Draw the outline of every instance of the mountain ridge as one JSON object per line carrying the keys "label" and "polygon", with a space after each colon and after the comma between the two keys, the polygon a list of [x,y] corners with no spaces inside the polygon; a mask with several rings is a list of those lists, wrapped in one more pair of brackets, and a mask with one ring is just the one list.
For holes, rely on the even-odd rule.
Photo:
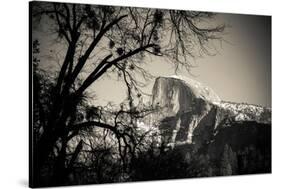
{"label": "mountain ridge", "polygon": [[[193,138],[195,129],[200,125],[209,125],[214,132],[222,122],[241,122],[252,121],[263,124],[271,124],[271,108],[251,104],[231,102],[221,100],[219,96],[210,88],[199,82],[184,76],[179,76],[171,75],[173,76],[158,77],[155,81],[152,97],[152,105],[162,107],[161,115],[156,115],[157,119],[162,120],[162,125],[160,123],[160,131],[164,125],[169,124],[164,126],[164,130],[171,130],[168,125],[173,125],[172,131],[169,132],[171,136],[168,143],[186,143],[190,144],[194,142]],[[177,135],[183,135],[178,132],[185,132],[187,136],[184,142],[183,140],[176,141],[181,137],[177,137]],[[163,123],[163,121],[168,117],[175,119],[172,123]],[[181,129],[181,127],[185,127],[187,129]],[[211,111],[216,113],[209,114]],[[204,130],[200,132],[204,132]]]}

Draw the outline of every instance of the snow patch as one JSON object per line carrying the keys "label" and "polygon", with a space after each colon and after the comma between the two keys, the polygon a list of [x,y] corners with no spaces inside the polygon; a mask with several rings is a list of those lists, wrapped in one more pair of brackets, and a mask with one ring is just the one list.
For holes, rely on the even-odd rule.
{"label": "snow patch", "polygon": [[171,78],[180,80],[182,82],[189,87],[194,94],[197,98],[201,98],[210,102],[220,102],[221,100],[220,98],[212,89],[205,85],[199,82],[185,76],[171,75],[172,76],[167,76],[163,78]]}

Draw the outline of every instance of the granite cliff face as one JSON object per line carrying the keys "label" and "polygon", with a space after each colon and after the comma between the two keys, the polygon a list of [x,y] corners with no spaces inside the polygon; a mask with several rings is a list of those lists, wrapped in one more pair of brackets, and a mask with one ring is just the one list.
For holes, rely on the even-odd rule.
{"label": "granite cliff face", "polygon": [[[160,112],[153,116],[159,123],[159,128],[162,138],[162,142],[173,149],[177,148],[182,150],[185,156],[189,157],[194,156],[201,154],[207,154],[208,158],[212,160],[216,167],[221,167],[215,163],[220,161],[224,154],[228,157],[227,168],[226,173],[221,173],[221,175],[230,174],[238,174],[256,172],[252,170],[257,166],[260,172],[270,172],[271,168],[271,109],[255,105],[222,101],[214,91],[208,87],[194,80],[185,77],[173,76],[168,77],[160,77],[156,79],[153,89],[152,96],[152,105],[155,107],[160,107]],[[252,168],[248,168],[251,161]],[[220,173],[215,174],[220,175]]]}
{"label": "granite cliff face", "polygon": [[[161,77],[156,79],[153,89],[152,105],[155,107],[159,106],[161,108],[161,112],[156,117],[162,121],[159,128],[163,133],[164,138],[165,142],[172,145],[176,143],[178,144],[190,144],[194,143],[194,134],[196,128],[204,123],[207,129],[212,125],[214,125],[215,117],[214,106],[213,102],[217,103],[221,102],[220,98],[215,94],[213,90],[196,81],[186,78],[175,76],[169,77]],[[206,137],[205,135],[202,139]]]}

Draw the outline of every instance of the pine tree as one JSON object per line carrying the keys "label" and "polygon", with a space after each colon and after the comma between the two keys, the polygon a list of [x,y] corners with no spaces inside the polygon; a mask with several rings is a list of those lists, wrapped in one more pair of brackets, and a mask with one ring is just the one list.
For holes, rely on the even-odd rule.
{"label": "pine tree", "polygon": [[226,176],[227,175],[232,175],[231,157],[231,155],[232,151],[228,144],[227,143],[224,147],[224,148],[221,161],[220,171],[220,175]]}

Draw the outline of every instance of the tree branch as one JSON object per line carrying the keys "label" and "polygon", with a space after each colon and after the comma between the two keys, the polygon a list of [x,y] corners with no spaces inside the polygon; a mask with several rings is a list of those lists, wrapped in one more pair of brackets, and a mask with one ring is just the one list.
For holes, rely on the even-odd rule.
{"label": "tree branch", "polygon": [[[55,14],[57,23],[59,27],[59,33],[61,33],[65,38],[70,45],[71,41],[68,35],[63,27],[59,17],[59,14],[56,6],[54,3]],[[66,22],[68,22],[66,17],[65,21],[66,19]]]}
{"label": "tree branch", "polygon": [[80,141],[75,149],[75,150],[68,165],[67,170],[70,171],[71,171],[71,170],[73,167],[73,165],[78,156],[79,153],[83,147],[83,140],[80,140]]}
{"label": "tree branch", "polygon": [[134,50],[129,52],[130,53],[124,54],[124,55],[117,58],[109,62],[98,71],[100,72],[95,73],[95,75],[93,77],[89,78],[89,77],[85,80],[80,88],[76,91],[76,95],[78,96],[82,94],[88,87],[105,73],[109,68],[115,64],[119,63],[118,62],[130,57],[142,51],[143,51],[148,48],[155,46],[155,44],[148,44],[148,45],[140,47]]}
{"label": "tree branch", "polygon": [[118,133],[116,127],[110,125],[105,123],[94,121],[88,121],[86,122],[80,123],[70,126],[69,129],[71,131],[81,130],[81,129],[89,127],[98,127],[111,130],[112,131],[116,134]]}
{"label": "tree branch", "polygon": [[79,59],[79,61],[76,66],[73,72],[72,77],[72,82],[74,82],[74,81],[78,75],[89,57],[91,53],[99,42],[106,32],[112,28],[110,27],[112,27],[119,22],[124,18],[128,16],[127,15],[123,15],[113,21],[109,24],[103,29],[99,32],[97,36],[90,45],[83,56]]}
{"label": "tree branch", "polygon": [[72,25],[73,30],[76,30],[76,4],[74,4],[72,5],[72,9],[73,23],[73,27]]}

